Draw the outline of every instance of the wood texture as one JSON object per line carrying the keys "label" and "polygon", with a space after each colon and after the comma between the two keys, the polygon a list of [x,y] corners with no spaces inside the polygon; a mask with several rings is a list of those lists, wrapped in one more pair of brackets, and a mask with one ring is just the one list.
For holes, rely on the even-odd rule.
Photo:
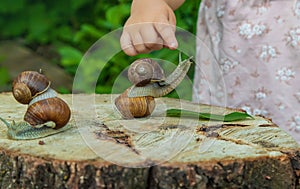
{"label": "wood texture", "polygon": [[[7,138],[5,125],[0,122],[0,188],[161,188],[299,188],[300,166],[300,146],[287,134],[267,119],[260,117],[250,120],[235,122],[199,121],[183,118],[165,118],[164,114],[165,108],[183,108],[191,110],[199,110],[203,112],[228,113],[234,110],[195,104],[180,100],[165,98],[156,99],[157,106],[150,118],[130,120],[124,120],[114,111],[113,102],[117,95],[60,95],[72,108],[72,118],[70,123],[75,127],[62,133],[41,139],[24,141],[14,141]],[[0,98],[0,116],[10,121],[21,121],[26,110],[26,106],[17,103],[10,93],[1,93]],[[87,105],[93,99],[95,104]]]}

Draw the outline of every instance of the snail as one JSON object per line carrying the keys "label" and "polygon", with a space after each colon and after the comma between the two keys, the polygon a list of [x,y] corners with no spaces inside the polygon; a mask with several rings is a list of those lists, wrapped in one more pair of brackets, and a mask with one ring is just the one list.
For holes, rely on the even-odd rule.
{"label": "snail", "polygon": [[23,104],[27,104],[36,96],[46,91],[50,86],[51,82],[43,75],[37,72],[29,71],[25,71],[20,74],[17,77],[13,82],[13,86],[12,91],[13,95],[17,101]]}
{"label": "snail", "polygon": [[149,58],[143,58],[135,61],[131,64],[128,70],[128,78],[131,83],[137,86],[144,86],[145,84],[150,82],[150,80],[161,80],[165,79],[164,71],[163,70],[157,62]]}
{"label": "snail", "polygon": [[150,96],[134,97],[132,98],[128,97],[128,92],[130,92],[130,88],[129,88],[124,92],[121,95],[115,99],[115,105],[117,109],[121,114],[123,118],[127,119],[145,117],[151,114],[153,111],[155,107],[155,102],[154,97]]}
{"label": "snail", "polygon": [[[178,65],[174,71],[166,78],[162,75],[158,78],[150,78],[154,76],[153,75],[148,78],[142,78],[141,82],[136,82],[132,84],[135,84],[124,91],[124,92],[115,99],[115,106],[118,111],[122,116],[123,118],[128,119],[143,117],[149,116],[153,111],[155,107],[155,98],[160,97],[166,95],[176,88],[179,83],[183,80],[189,69],[192,62],[192,57],[182,61],[180,55],[180,60]],[[154,69],[154,73],[157,69],[159,73],[160,72],[160,67]],[[128,78],[133,77],[129,75],[133,73],[128,71]],[[142,59],[136,62],[146,62]],[[141,81],[138,78],[137,81]]]}
{"label": "snail", "polygon": [[56,91],[49,87],[51,82],[44,76],[40,73],[32,71],[23,72],[14,80],[12,89],[13,91],[13,95],[17,101],[23,104],[28,104],[27,110],[24,116],[24,122],[16,123],[14,121],[10,124],[4,119],[0,117],[0,119],[4,122],[8,129],[7,134],[9,138],[18,140],[25,139],[31,139],[40,138],[61,132],[67,130],[72,126],[67,124],[70,120],[71,112],[69,107],[66,102],[61,99],[57,97]]}

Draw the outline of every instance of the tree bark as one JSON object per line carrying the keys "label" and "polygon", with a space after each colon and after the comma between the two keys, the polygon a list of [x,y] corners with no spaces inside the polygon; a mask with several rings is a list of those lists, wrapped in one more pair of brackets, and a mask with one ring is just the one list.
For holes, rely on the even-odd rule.
{"label": "tree bark", "polygon": [[[266,118],[261,117],[235,122],[227,122],[199,120],[184,118],[166,118],[164,113],[166,108],[182,108],[192,110],[199,110],[203,112],[228,113],[236,110],[225,108],[194,104],[190,102],[175,99],[163,98],[156,99],[157,105],[151,117],[142,119],[124,120],[117,114],[113,106],[113,101],[117,95],[59,95],[72,107],[72,118],[70,122],[73,128],[61,133],[40,139],[15,141],[7,138],[5,125],[0,122],[0,188],[144,188],[300,188],[300,152],[299,144],[290,136]],[[22,121],[24,113],[27,107],[16,102],[10,93],[1,93],[0,98],[0,116],[10,121]],[[95,104],[88,106],[91,98],[95,98]]]}

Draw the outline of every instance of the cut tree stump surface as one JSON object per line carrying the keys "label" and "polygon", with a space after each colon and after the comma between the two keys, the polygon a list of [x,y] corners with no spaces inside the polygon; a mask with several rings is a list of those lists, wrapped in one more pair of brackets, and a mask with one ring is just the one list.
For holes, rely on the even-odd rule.
{"label": "cut tree stump surface", "polygon": [[[207,121],[184,118],[166,118],[164,113],[166,108],[182,108],[192,110],[198,110],[202,112],[227,113],[237,110],[194,104],[190,102],[176,99],[164,98],[156,99],[157,105],[153,115],[149,118],[130,120],[123,120],[116,112],[112,104],[117,95],[90,95],[76,94],[73,99],[80,100],[80,103],[72,103],[72,95],[60,95],[72,108],[72,118],[70,122],[74,127],[64,132],[41,139],[17,141],[6,138],[6,126],[0,122],[0,188],[161,188],[299,188],[300,166],[300,147],[292,137],[275,125],[269,120],[262,117],[236,122]],[[16,102],[10,93],[1,93],[0,98],[0,116],[10,121],[22,121],[25,112],[27,107]],[[84,108],[84,104],[89,102],[90,98],[95,98],[94,108],[88,111]]]}

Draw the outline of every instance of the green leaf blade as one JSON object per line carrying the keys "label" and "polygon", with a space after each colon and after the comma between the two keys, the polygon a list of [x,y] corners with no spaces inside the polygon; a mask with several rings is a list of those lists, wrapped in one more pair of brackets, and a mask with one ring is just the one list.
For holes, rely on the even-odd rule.
{"label": "green leaf blade", "polygon": [[254,119],[252,116],[244,112],[233,112],[225,115],[206,113],[196,112],[187,110],[177,109],[168,109],[166,112],[167,117],[180,117],[195,118],[201,120],[206,120],[221,121],[228,122],[245,120],[248,118]]}
{"label": "green leaf blade", "polygon": [[232,112],[232,113],[225,115],[225,117],[224,121],[230,122],[233,121],[244,120],[248,118],[253,119],[255,118],[245,112]]}

